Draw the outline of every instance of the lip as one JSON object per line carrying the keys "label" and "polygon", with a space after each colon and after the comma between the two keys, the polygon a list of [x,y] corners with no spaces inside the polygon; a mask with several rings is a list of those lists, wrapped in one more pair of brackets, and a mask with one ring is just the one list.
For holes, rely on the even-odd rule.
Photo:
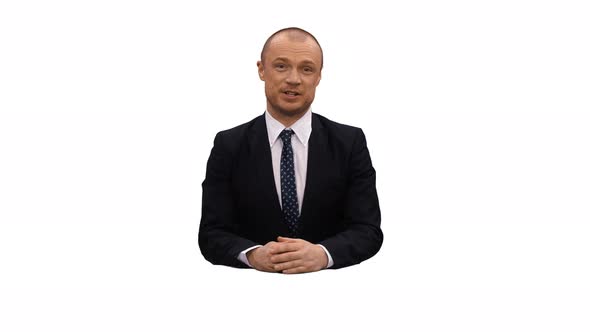
{"label": "lip", "polygon": [[[284,98],[289,99],[295,99],[302,95],[301,94],[301,93],[297,91],[293,90],[282,90],[281,93]],[[295,93],[293,94],[288,94],[290,93]]]}

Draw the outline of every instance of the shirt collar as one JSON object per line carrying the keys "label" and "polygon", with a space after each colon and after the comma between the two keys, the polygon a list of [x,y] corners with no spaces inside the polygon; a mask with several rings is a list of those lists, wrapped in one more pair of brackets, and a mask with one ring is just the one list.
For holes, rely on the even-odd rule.
{"label": "shirt collar", "polygon": [[[294,133],[298,140],[307,148],[307,146],[312,129],[311,123],[312,115],[311,109],[309,109],[302,117],[289,127]],[[286,127],[281,123],[277,120],[272,117],[268,111],[266,111],[265,114],[266,125],[267,129],[270,146],[272,147],[277,140],[280,134]]]}

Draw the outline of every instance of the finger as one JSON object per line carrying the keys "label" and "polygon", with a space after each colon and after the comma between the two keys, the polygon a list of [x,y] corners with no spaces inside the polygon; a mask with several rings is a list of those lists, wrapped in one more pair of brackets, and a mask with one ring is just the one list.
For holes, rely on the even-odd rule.
{"label": "finger", "polygon": [[281,245],[277,242],[273,241],[269,242],[263,247],[266,247],[268,251],[268,252],[272,254],[273,252],[277,250],[278,246],[280,246]]}
{"label": "finger", "polygon": [[271,256],[270,261],[273,263],[279,263],[291,261],[299,259],[301,259],[302,254],[298,251],[290,251],[292,252],[288,252],[274,255]]}
{"label": "finger", "polygon": [[271,252],[273,254],[278,254],[286,252],[291,252],[299,250],[303,247],[301,243],[293,242],[281,242],[276,244],[273,248]]}
{"label": "finger", "polygon": [[278,242],[293,242],[299,240],[299,239],[292,238],[279,236],[277,239]]}
{"label": "finger", "polygon": [[270,249],[274,247],[274,246],[279,242],[271,241],[267,243],[263,246]]}
{"label": "finger", "polygon": [[312,272],[303,266],[298,266],[300,267],[297,267],[285,270],[282,271],[283,274],[296,274],[301,273]]}
{"label": "finger", "polygon": [[274,265],[274,269],[277,271],[282,271],[296,268],[302,266],[303,262],[302,260],[292,260],[294,261],[290,261],[277,264]]}

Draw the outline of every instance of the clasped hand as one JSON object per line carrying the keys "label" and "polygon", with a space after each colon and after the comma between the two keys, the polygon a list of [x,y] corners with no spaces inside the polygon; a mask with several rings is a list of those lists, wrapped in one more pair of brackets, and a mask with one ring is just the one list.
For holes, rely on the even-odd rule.
{"label": "clasped hand", "polygon": [[257,270],[268,272],[281,272],[287,274],[301,273],[318,271],[327,267],[328,259],[326,254],[321,246],[309,242],[301,239],[282,237],[278,237],[276,241],[272,241],[247,253],[247,257],[250,264]]}

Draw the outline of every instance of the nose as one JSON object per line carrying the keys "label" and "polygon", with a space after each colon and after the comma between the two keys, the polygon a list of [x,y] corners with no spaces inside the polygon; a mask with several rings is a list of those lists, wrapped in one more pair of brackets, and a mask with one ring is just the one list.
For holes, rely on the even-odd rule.
{"label": "nose", "polygon": [[301,82],[301,78],[299,72],[296,70],[290,70],[289,74],[286,79],[286,81],[288,84],[295,85],[299,85]]}

